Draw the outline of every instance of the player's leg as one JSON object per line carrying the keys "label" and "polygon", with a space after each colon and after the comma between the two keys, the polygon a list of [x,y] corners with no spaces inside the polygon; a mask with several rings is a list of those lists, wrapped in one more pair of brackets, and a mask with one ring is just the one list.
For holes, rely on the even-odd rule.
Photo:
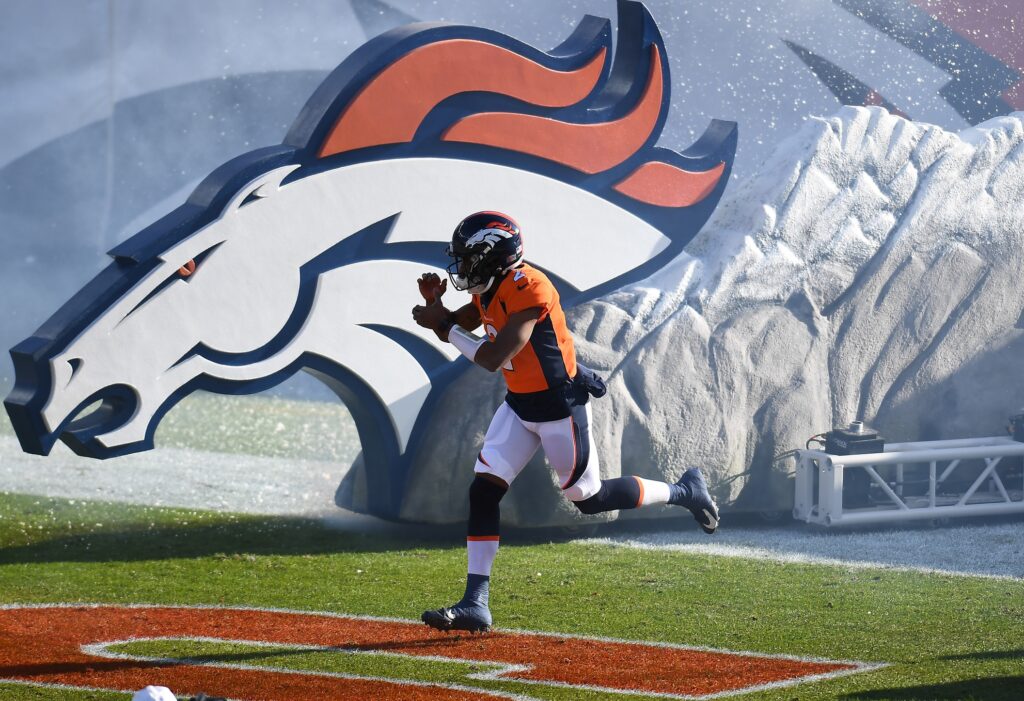
{"label": "player's leg", "polygon": [[503,403],[496,412],[485,437],[483,446],[474,468],[475,476],[469,491],[470,511],[467,529],[467,581],[465,593],[460,601],[450,607],[424,612],[422,620],[429,625],[440,630],[487,630],[492,622],[489,606],[489,583],[492,566],[499,544],[500,501],[511,483],[532,457],[540,443],[539,438],[527,429],[507,404]]}
{"label": "player's leg", "polygon": [[675,484],[633,476],[601,480],[597,453],[591,449],[590,434],[590,405],[581,407],[574,407],[572,416],[557,422],[546,422],[538,426],[546,456],[558,475],[563,491],[581,512],[590,515],[607,511],[637,508],[654,504],[674,504],[688,508],[704,531],[712,534],[717,527],[719,518],[717,508],[706,487],[703,477],[697,468],[688,469]]}

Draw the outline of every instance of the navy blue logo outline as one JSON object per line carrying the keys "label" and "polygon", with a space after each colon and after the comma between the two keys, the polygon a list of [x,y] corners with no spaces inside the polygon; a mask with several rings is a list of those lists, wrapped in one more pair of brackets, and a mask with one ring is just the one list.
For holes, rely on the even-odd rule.
{"label": "navy blue logo outline", "polygon": [[[369,324],[415,356],[431,378],[432,389],[420,412],[404,455],[383,404],[362,378],[323,357],[307,353],[270,376],[240,382],[199,375],[174,391],[152,416],[144,440],[107,449],[95,437],[130,416],[137,399],[129,386],[112,385],[86,399],[53,431],[47,430],[40,414],[52,388],[49,360],[59,354],[91,323],[160,263],[158,254],[215,220],[246,184],[274,168],[297,166],[281,185],[321,172],[361,162],[418,157],[438,157],[500,164],[539,173],[596,194],[653,225],[668,237],[671,243],[650,261],[596,287],[581,291],[551,273],[567,309],[650,275],[681,252],[714,210],[728,182],[737,142],[737,124],[713,119],[703,135],[682,153],[656,146],[668,113],[671,81],[665,44],[649,11],[640,2],[618,0],[618,49],[605,67],[591,95],[580,104],[564,108],[543,108],[501,95],[476,92],[456,95],[433,107],[410,142],[369,147],[320,158],[317,152],[342,111],[365,84],[397,59],[422,46],[450,39],[478,40],[506,48],[551,70],[578,70],[603,49],[612,55],[610,21],[586,15],[566,41],[548,53],[490,29],[443,24],[420,23],[397,28],[368,41],[331,72],[304,106],[281,145],[257,149],[226,162],[204,179],[183,205],[109,251],[113,261],[28,338],[11,349],[16,384],[4,403],[24,451],[45,456],[60,439],[79,455],[102,459],[152,449],[155,430],[164,415],[182,398],[199,389],[228,395],[263,392],[302,369],[321,380],[339,396],[354,418],[362,445],[371,513],[397,518],[411,461],[422,441],[425,418],[439,399],[447,380],[465,371],[469,362],[439,363],[436,350],[403,329]],[[492,111],[511,111],[581,124],[608,122],[625,116],[639,102],[650,67],[652,45],[657,47],[665,82],[658,119],[642,149],[613,169],[590,175],[536,156],[476,144],[443,142],[440,133],[466,115]],[[654,160],[696,173],[725,164],[714,190],[698,203],[684,208],[660,207],[637,201],[612,188],[644,162]],[[349,237],[302,268],[305,276],[318,276],[340,265],[382,258],[417,261],[444,269],[443,246],[435,242],[384,243],[396,217],[391,217]],[[304,277],[293,315],[274,343],[294,334],[305,317],[300,313],[314,287]],[[74,417],[100,399],[101,409],[78,421]],[[244,363],[268,351],[257,349],[236,359]],[[214,351],[197,346],[191,353],[216,355]]]}

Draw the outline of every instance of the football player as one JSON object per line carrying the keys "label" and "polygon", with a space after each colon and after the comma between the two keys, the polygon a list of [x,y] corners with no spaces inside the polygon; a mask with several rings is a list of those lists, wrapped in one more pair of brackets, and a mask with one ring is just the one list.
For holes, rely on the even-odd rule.
{"label": "football player", "polygon": [[[495,212],[479,212],[466,217],[456,228],[447,252],[452,261],[447,271],[454,288],[471,293],[471,303],[453,311],[444,307],[441,300],[449,282],[430,272],[417,281],[425,303],[413,308],[414,321],[431,330],[443,341],[452,343],[466,358],[489,371],[502,370],[509,390],[489,426],[474,467],[475,477],[469,489],[470,510],[467,533],[468,573],[464,597],[452,606],[424,612],[421,620],[439,630],[486,631],[493,624],[488,604],[490,574],[499,543],[499,503],[513,481],[541,445],[566,497],[585,515],[666,503],[689,508],[703,531],[713,534],[719,523],[719,513],[698,468],[689,468],[675,484],[631,476],[601,480],[597,455],[591,450],[589,398],[604,395],[604,383],[594,372],[577,363],[572,337],[555,288],[544,274],[524,262],[520,227],[508,216]],[[482,325],[486,334],[482,338],[470,333]]]}

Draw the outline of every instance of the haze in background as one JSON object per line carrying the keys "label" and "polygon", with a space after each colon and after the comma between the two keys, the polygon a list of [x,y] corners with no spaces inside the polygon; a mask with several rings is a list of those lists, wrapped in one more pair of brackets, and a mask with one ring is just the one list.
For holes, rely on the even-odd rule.
{"label": "haze in background", "polygon": [[[105,251],[183,202],[196,183],[223,161],[251,149],[280,142],[299,109],[322,78],[369,37],[414,20],[486,25],[546,50],[562,42],[585,13],[616,19],[612,0],[478,2],[474,0],[312,0],[293,3],[231,0],[220,2],[8,0],[0,6],[0,204],[0,345],[7,349],[30,334],[107,262]],[[878,0],[648,0],[648,4],[664,34],[671,62],[673,104],[661,144],[685,149],[713,117],[739,121],[741,138],[733,178],[747,178],[780,140],[794,132],[810,115],[831,115],[842,104],[879,104],[953,131],[1023,107],[1024,39],[1010,3],[993,1]],[[308,378],[291,382],[282,393],[334,399]],[[13,374],[7,353],[0,355],[0,387],[6,395]],[[737,188],[727,190],[723,207]]]}

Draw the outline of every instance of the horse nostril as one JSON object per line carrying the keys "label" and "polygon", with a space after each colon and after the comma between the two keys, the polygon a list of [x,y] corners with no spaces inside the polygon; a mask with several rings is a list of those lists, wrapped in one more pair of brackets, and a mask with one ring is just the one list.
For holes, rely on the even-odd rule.
{"label": "horse nostril", "polygon": [[67,361],[72,371],[71,377],[73,378],[80,368],[82,364],[82,358],[72,358]]}

